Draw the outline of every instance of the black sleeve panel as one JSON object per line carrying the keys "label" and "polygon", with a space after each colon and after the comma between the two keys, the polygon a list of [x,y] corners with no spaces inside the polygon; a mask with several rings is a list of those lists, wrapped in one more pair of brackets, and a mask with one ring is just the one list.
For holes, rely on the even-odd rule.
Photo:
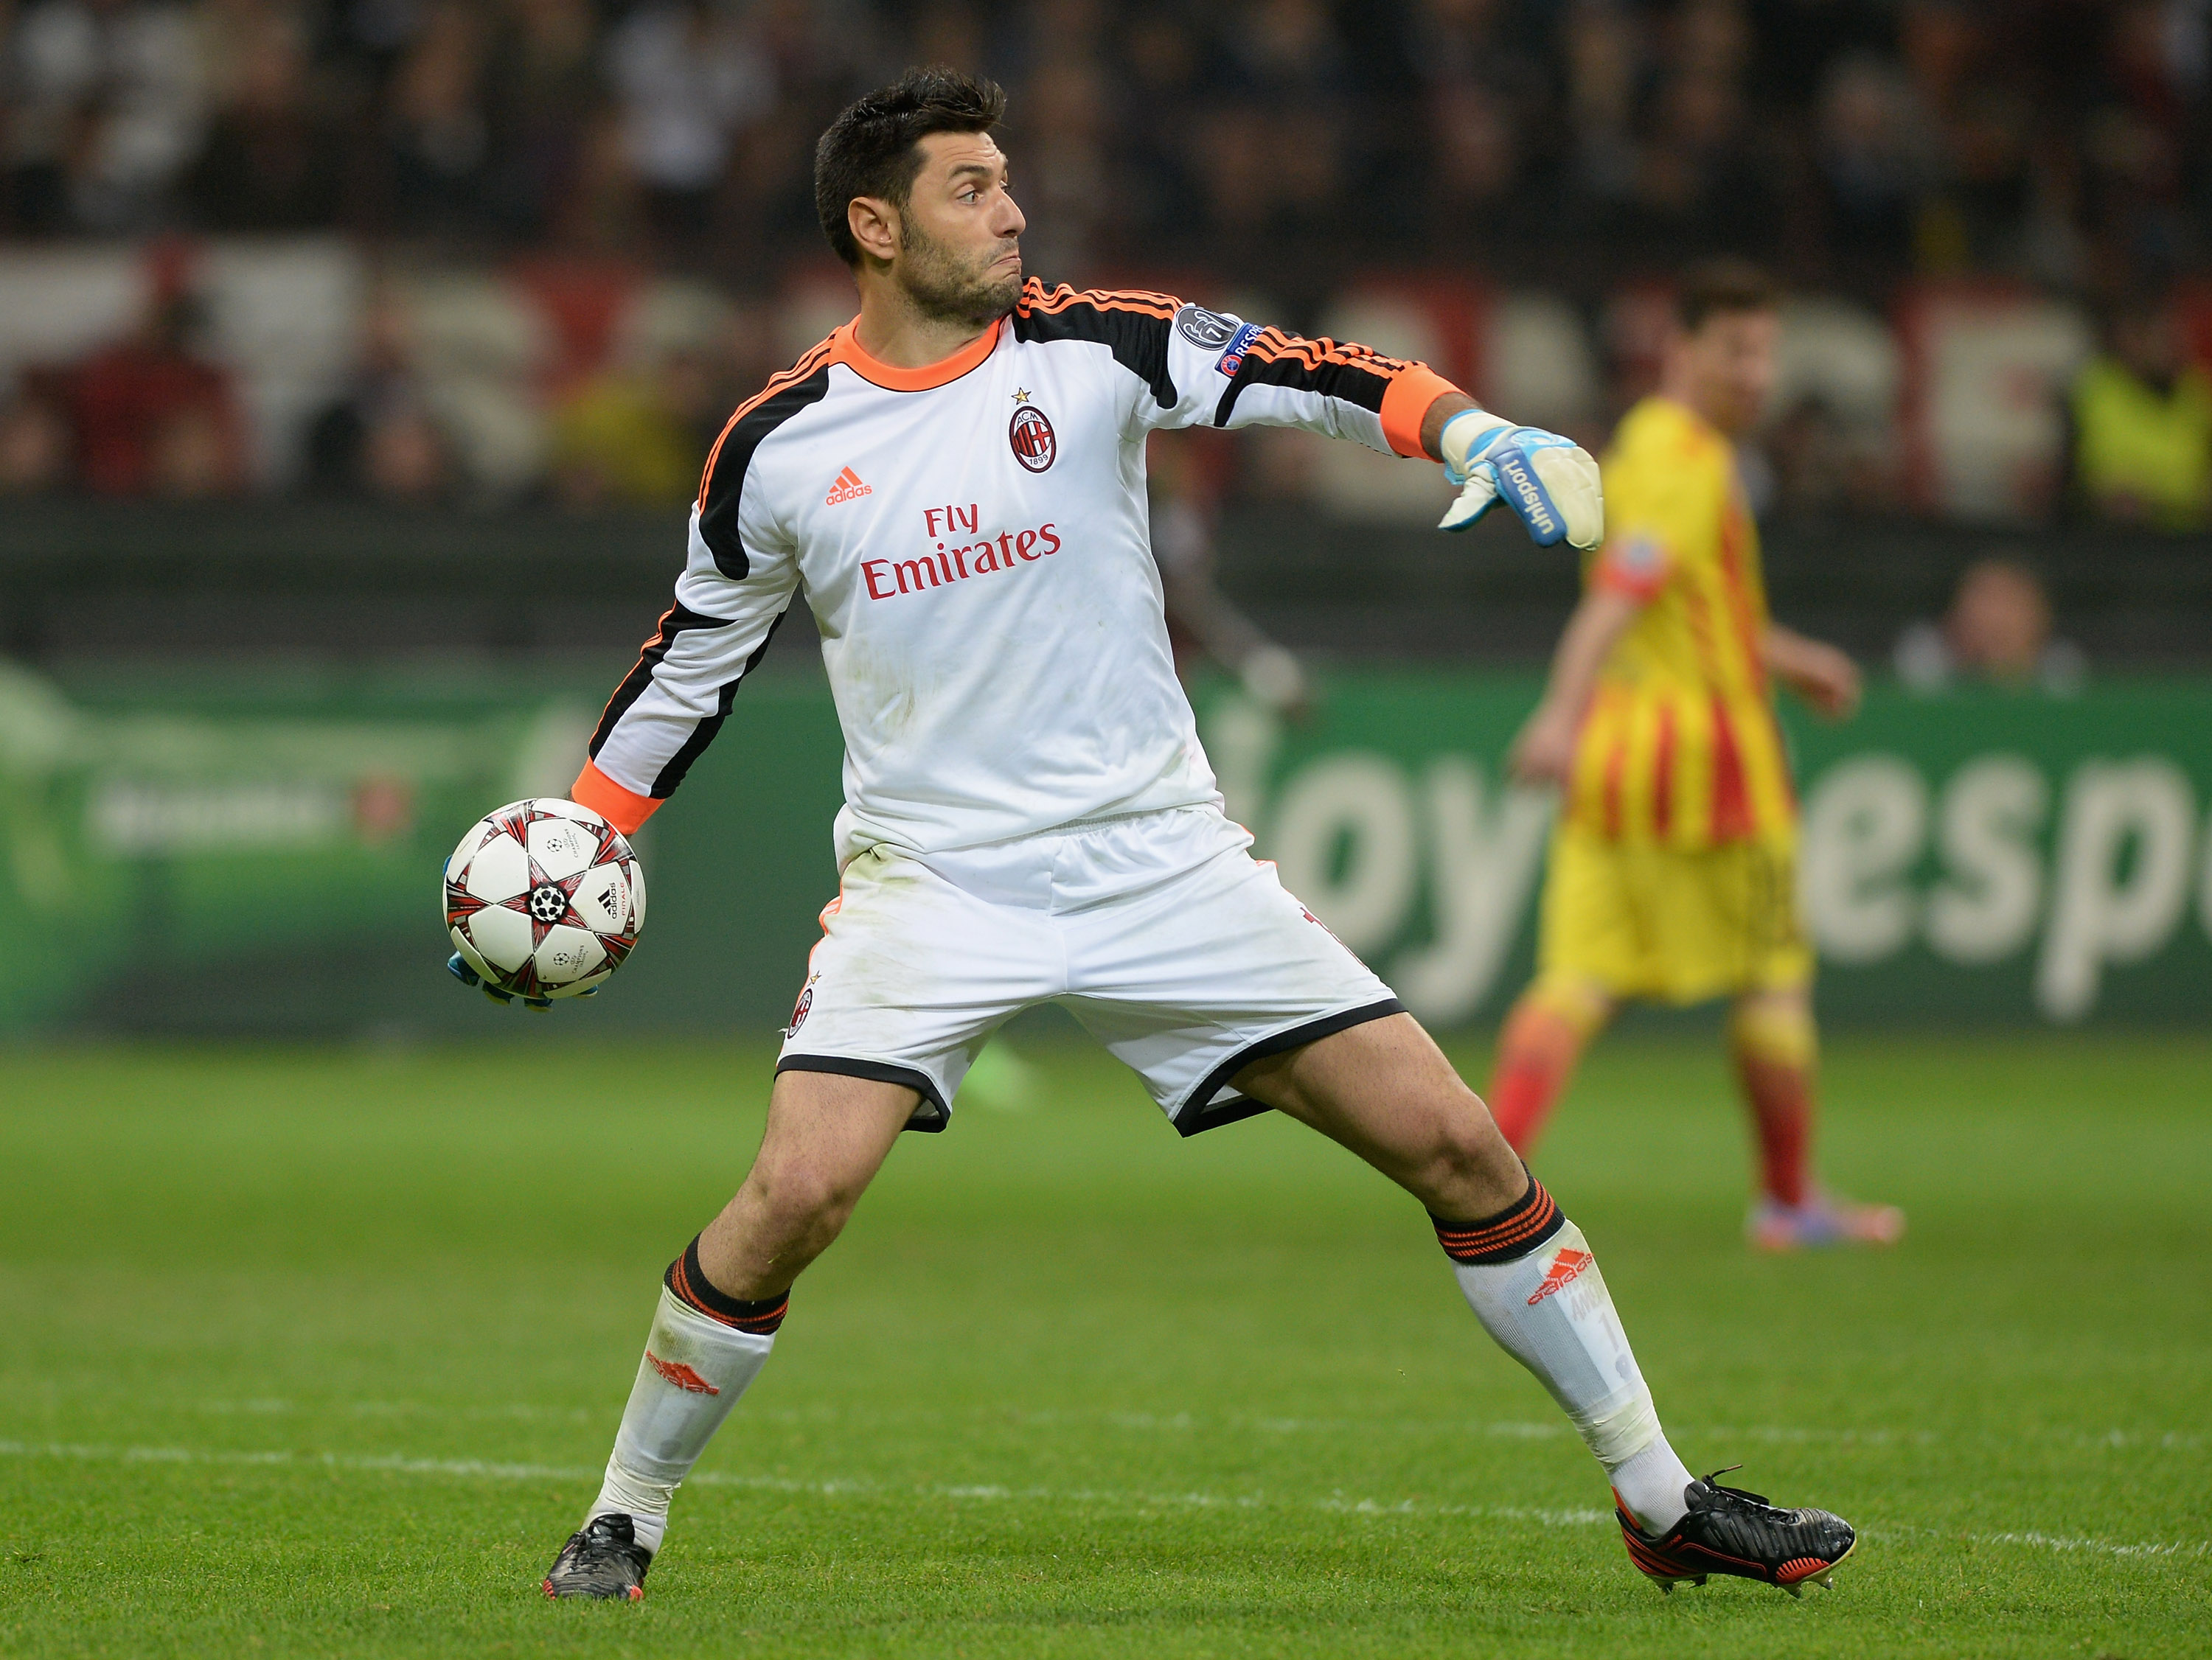
{"label": "black sleeve panel", "polygon": [[777,614],[760,645],[748,657],[738,676],[720,687],[715,713],[700,721],[690,736],[657,775],[649,795],[661,800],[672,794],[693,764],[717,736],[733,706],[735,694],[742,681],[758,665],[789,613],[788,609]]}
{"label": "black sleeve panel", "polygon": [[730,627],[729,620],[708,616],[689,609],[678,602],[662,615],[654,635],[646,643],[639,659],[611,698],[587,747],[587,754],[595,760],[607,739],[623,716],[651,684],[656,669],[668,654],[679,634],[688,630]]}
{"label": "black sleeve panel", "polygon": [[1073,291],[1063,284],[1047,293],[1039,282],[1027,283],[1012,317],[1017,340],[1043,342],[1070,339],[1108,344],[1115,359],[1148,387],[1162,408],[1174,406],[1178,396],[1168,367],[1169,337],[1178,301],[1168,296],[1138,291]]}
{"label": "black sleeve panel", "polygon": [[738,409],[709,455],[698,501],[701,534],[720,571],[732,580],[743,580],[750,567],[738,531],[739,501],[747,471],[757,447],[781,424],[827,395],[829,346],[827,342],[811,349],[790,370],[771,380],[762,394]]}
{"label": "black sleeve panel", "polygon": [[1254,385],[1282,386],[1312,392],[1380,413],[1393,379],[1408,366],[1360,346],[1324,339],[1312,341],[1268,327],[1255,340],[1217,407],[1212,424],[1226,427],[1243,391]]}

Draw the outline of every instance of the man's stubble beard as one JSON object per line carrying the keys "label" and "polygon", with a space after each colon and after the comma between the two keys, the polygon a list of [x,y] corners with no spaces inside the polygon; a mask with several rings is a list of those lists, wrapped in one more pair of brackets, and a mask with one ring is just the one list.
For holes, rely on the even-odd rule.
{"label": "man's stubble beard", "polygon": [[[1003,276],[989,276],[988,263],[981,272],[966,266],[950,248],[906,221],[901,227],[902,268],[900,283],[909,303],[926,319],[983,327],[1011,312],[1019,299],[1023,279],[1019,266]],[[1006,250],[994,245],[987,259],[994,262]]]}

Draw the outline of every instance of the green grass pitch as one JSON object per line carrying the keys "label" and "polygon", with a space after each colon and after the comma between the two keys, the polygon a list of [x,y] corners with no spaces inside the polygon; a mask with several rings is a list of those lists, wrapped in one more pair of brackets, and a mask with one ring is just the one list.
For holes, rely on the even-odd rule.
{"label": "green grass pitch", "polygon": [[1597,1471],[1534,1382],[1492,1349],[1462,1302],[1418,1209],[1341,1152],[1274,1118],[1179,1142],[1110,1060],[1044,1046],[1027,1111],[963,1109],[949,1135],[906,1137],[841,1245],[800,1285],[775,1360],[701,1466],[641,1606],[546,1604],[537,1581],[594,1487],[665,1263],[742,1172],[764,1106],[768,1055],[757,1048],[602,1046],[567,1009],[531,1034],[468,1051],[15,1050],[0,1065],[0,1654],[1012,1656],[2154,1656],[2212,1652],[2212,1043],[2190,1036],[1836,1041],[1828,1057],[1828,1166],[1838,1187],[1905,1203],[1913,1228],[1894,1254],[1759,1260],[1741,1246],[1743,1136],[1720,1056],[1699,1042],[1624,1038],[1599,1046],[1539,1166],[1595,1244],[1678,1448],[1699,1469],[1739,1462],[1752,1488],[1838,1508],[1863,1529],[1856,1558],[1802,1602],[1737,1581],[1662,1597],[1626,1566]]}

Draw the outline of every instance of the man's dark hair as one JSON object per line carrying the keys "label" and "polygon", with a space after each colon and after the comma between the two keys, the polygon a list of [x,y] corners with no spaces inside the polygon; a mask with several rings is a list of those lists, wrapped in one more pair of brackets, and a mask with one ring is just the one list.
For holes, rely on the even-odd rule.
{"label": "man's dark hair", "polygon": [[1675,310],[1680,324],[1686,332],[1695,334],[1711,317],[1723,313],[1773,311],[1779,305],[1779,290],[1761,268],[1741,259],[1723,258],[1701,264],[1685,272],[1677,290]]}
{"label": "man's dark hair", "polygon": [[856,197],[874,197],[904,209],[922,161],[917,141],[937,132],[986,133],[1004,118],[1007,96],[998,83],[942,66],[910,69],[896,82],[858,100],[838,115],[818,141],[815,162],[815,194],[821,226],[833,250],[849,266],[858,266],[862,254],[848,227],[848,205]]}

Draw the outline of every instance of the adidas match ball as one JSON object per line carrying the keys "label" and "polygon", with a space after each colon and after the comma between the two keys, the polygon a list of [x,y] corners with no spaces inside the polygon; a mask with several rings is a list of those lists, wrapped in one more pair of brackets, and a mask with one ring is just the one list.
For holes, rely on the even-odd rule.
{"label": "adidas match ball", "polygon": [[635,855],[623,835],[592,809],[563,799],[531,799],[514,803],[486,816],[465,834],[444,869],[444,913],[450,935],[463,957],[492,988],[529,999],[561,998],[594,991],[620,966],[636,943],[647,906],[644,880]]}

